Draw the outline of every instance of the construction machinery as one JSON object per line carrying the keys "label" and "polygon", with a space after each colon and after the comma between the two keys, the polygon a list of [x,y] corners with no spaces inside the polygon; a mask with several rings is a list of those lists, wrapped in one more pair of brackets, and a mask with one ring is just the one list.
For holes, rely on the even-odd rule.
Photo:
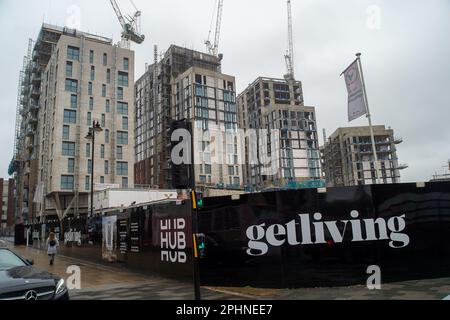
{"label": "construction machinery", "polygon": [[[220,37],[221,26],[223,7],[223,0],[216,0],[217,8],[217,15],[215,15],[215,9],[214,11],[209,32],[208,38],[209,39],[205,41],[205,44],[207,48],[207,52],[212,55],[217,56],[218,56],[218,53]],[[214,17],[216,17],[216,23],[214,35],[214,41],[212,44],[211,40],[211,37]]]}
{"label": "construction machinery", "polygon": [[133,1],[131,0],[130,1],[136,11],[134,15],[132,16],[129,15],[124,17],[122,14],[120,9],[115,0],[110,0],[112,6],[122,27],[122,46],[129,48],[130,41],[140,44],[145,40],[145,36],[141,32],[141,22],[140,24],[141,12],[136,7]]}
{"label": "construction machinery", "polygon": [[288,20],[288,50],[286,54],[285,53],[285,58],[287,69],[287,74],[284,76],[287,81],[291,80],[295,80],[294,63],[294,57],[293,36],[292,17],[291,4],[291,0],[287,0]]}

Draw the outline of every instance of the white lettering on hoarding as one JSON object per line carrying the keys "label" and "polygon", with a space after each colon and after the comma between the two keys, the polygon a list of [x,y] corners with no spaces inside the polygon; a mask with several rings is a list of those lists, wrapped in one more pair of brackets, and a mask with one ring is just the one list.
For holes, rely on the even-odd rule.
{"label": "white lettering on hoarding", "polygon": [[183,263],[183,264],[187,262],[187,255],[185,251],[187,247],[185,228],[186,228],[186,223],[185,219],[165,219],[160,221],[160,234],[161,256],[161,261],[171,263]]}
{"label": "white lettering on hoarding", "polygon": [[[402,232],[406,229],[405,215],[388,218],[387,222],[384,218],[370,219],[359,219],[359,212],[355,210],[350,213],[352,220],[330,221],[322,221],[322,214],[316,212],[313,216],[312,224],[310,214],[298,214],[299,222],[295,219],[284,225],[276,224],[267,226],[265,223],[258,225],[250,226],[246,231],[246,235],[249,240],[247,254],[253,256],[262,256],[268,253],[269,246],[276,247],[280,247],[287,243],[292,246],[302,245],[323,244],[328,243],[326,239],[325,235],[330,235],[333,243],[342,243],[348,232],[352,232],[347,236],[351,237],[351,242],[359,242],[389,240],[389,246],[394,249],[403,248],[409,245],[410,240],[408,235]],[[301,230],[301,237],[298,236],[298,230]]]}

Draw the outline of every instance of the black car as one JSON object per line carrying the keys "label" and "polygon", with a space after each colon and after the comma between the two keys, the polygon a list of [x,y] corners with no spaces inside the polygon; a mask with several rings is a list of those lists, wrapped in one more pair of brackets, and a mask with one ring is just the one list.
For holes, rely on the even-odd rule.
{"label": "black car", "polygon": [[0,247],[0,301],[27,300],[69,300],[68,292],[63,279],[44,271],[40,270],[33,266],[33,261],[22,258],[17,255],[9,249]]}

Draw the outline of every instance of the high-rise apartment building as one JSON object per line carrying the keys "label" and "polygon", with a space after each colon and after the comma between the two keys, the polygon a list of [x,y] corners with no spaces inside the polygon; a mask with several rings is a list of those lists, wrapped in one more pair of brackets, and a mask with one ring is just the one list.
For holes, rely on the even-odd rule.
{"label": "high-rise apartment building", "polygon": [[[380,183],[385,184],[396,183],[400,183],[400,170],[407,168],[406,164],[399,164],[397,154],[397,149],[396,145],[400,144],[404,140],[395,137],[392,129],[386,129],[385,126],[373,126],[375,142],[378,160],[378,175],[376,174],[371,135],[369,126],[360,127],[338,128],[327,140],[325,144],[321,149],[321,153],[323,173],[328,186],[344,186],[367,185]],[[378,183],[377,176],[379,177]]]}
{"label": "high-rise apartment building", "polygon": [[[302,83],[298,81],[259,77],[238,96],[238,105],[240,126],[246,130],[254,130],[258,136],[253,139],[247,135],[245,142],[245,163],[243,167],[246,187],[250,189],[262,190],[270,188],[282,188],[296,185],[301,182],[320,179],[320,161],[316,121],[315,108],[304,105]],[[271,160],[271,168],[268,173],[263,169],[267,163],[262,159],[264,151]],[[256,145],[258,159],[251,159],[252,150]],[[272,138],[265,136],[270,134]]]}
{"label": "high-rise apartment building", "polygon": [[0,193],[2,196],[2,202],[0,208],[0,231],[5,229],[12,230],[15,224],[14,203],[14,179],[6,179],[0,178]]}
{"label": "high-rise apartment building", "polygon": [[[134,186],[133,162],[134,130],[134,52],[114,46],[111,39],[56,26],[44,25],[34,46],[32,59],[26,69],[31,74],[30,103],[22,105],[21,113],[28,115],[20,121],[25,128],[24,143],[19,139],[19,144],[32,151],[31,156],[22,160],[32,159],[31,165],[26,165],[24,170],[34,177],[33,186],[28,189],[28,202],[34,202],[33,220],[41,216],[56,215],[60,217],[70,214],[78,215],[88,212],[89,196],[92,175],[96,184],[118,184],[125,188]],[[95,165],[92,173],[92,141],[87,138],[94,121],[100,124],[102,131],[95,134]],[[19,169],[17,176],[22,174]]]}
{"label": "high-rise apartment building", "polygon": [[[242,189],[242,170],[239,165],[242,147],[238,138],[216,140],[217,133],[229,133],[229,138],[238,130],[235,77],[221,73],[221,58],[211,55],[172,45],[165,54],[162,60],[147,67],[146,73],[135,84],[136,106],[136,151],[135,184],[155,186],[161,188],[172,188],[171,135],[170,129],[173,121],[185,120],[190,123],[193,129],[193,144],[192,149],[197,158],[194,171],[196,186],[213,189]],[[225,151],[219,155],[210,151],[221,149]]]}

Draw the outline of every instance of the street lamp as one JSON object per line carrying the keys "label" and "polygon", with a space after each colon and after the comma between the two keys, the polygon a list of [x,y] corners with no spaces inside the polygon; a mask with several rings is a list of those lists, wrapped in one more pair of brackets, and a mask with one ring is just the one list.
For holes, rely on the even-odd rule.
{"label": "street lamp", "polygon": [[89,140],[92,140],[92,150],[91,171],[91,198],[90,217],[93,217],[93,213],[94,209],[93,207],[94,187],[94,167],[95,147],[95,133],[100,132],[104,131],[103,130],[98,121],[93,121],[93,124],[91,128],[89,128],[89,132],[87,136],[85,138]]}

